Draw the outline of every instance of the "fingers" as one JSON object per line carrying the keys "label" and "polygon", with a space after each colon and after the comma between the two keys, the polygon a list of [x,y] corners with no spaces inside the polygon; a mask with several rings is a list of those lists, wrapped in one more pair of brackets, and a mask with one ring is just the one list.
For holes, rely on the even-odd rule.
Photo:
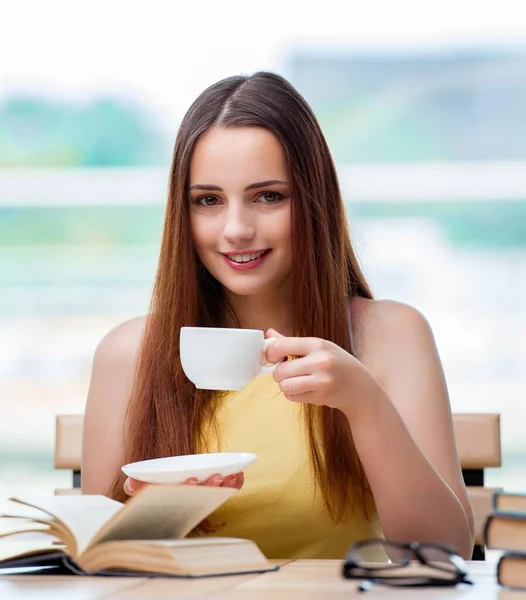
{"label": "fingers", "polygon": [[224,479],[221,475],[217,474],[214,474],[206,480],[200,484],[202,485],[215,486],[217,487],[222,485],[224,481]]}
{"label": "fingers", "polygon": [[[275,329],[269,328],[265,335],[267,341],[273,339],[273,344],[276,338],[284,338],[284,336]],[[267,365],[271,362],[268,358],[268,353],[267,355],[268,348],[262,351],[260,362],[261,365]]]}
{"label": "fingers", "polygon": [[223,484],[224,487],[232,487],[240,490],[243,485],[244,481],[244,472],[239,473],[235,474],[225,477]]}
{"label": "fingers", "polygon": [[123,489],[125,493],[129,496],[132,496],[133,494],[133,493],[129,485],[129,478],[127,478],[124,483],[123,485]]}
{"label": "fingers", "polygon": [[268,362],[275,363],[290,356],[303,357],[310,353],[326,349],[330,343],[319,338],[285,337],[281,337],[270,344],[265,353]]}
{"label": "fingers", "polygon": [[279,338],[283,338],[286,336],[284,336],[276,330],[272,328],[269,328],[266,333],[266,336],[267,338],[272,337]]}
{"label": "fingers", "polygon": [[198,479],[196,478],[190,478],[185,481],[184,482],[185,485],[198,485],[199,483]]}
{"label": "fingers", "polygon": [[[232,487],[239,489],[243,486],[244,480],[244,472],[238,473],[224,477],[216,473],[203,482],[199,482],[198,478],[190,478],[183,482],[186,485],[202,485]],[[123,489],[128,496],[133,496],[146,484],[137,480],[128,477],[123,484]]]}
{"label": "fingers", "polygon": [[127,478],[124,483],[123,488],[126,494],[130,496],[134,496],[146,483],[139,481],[132,478]]}
{"label": "fingers", "polygon": [[317,391],[318,387],[317,377],[314,375],[304,375],[300,376],[292,377],[284,379],[279,383],[280,388],[284,395],[290,400],[303,402],[305,400],[301,396]]}
{"label": "fingers", "polygon": [[292,360],[288,360],[280,364],[274,371],[274,378],[277,383],[289,378],[304,376],[311,374],[313,370],[312,360],[308,357],[304,357]]}
{"label": "fingers", "polygon": [[192,478],[185,481],[184,484],[191,485],[205,485],[219,487],[219,486],[228,487],[233,487],[239,489],[243,486],[244,480],[244,472],[239,473],[235,474],[224,477],[219,474],[215,474],[210,477],[203,482],[199,482],[196,478]]}

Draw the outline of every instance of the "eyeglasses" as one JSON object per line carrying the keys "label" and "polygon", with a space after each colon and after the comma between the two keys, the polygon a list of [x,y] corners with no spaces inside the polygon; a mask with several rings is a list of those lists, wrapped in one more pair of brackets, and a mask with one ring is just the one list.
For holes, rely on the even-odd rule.
{"label": "eyeglasses", "polygon": [[365,580],[358,588],[363,592],[376,583],[393,586],[421,587],[428,586],[454,586],[461,583],[470,584],[474,583],[467,578],[468,572],[464,560],[450,547],[437,543],[419,543],[415,542],[403,543],[380,539],[372,539],[359,542],[352,545],[344,559],[343,574],[344,578]]}

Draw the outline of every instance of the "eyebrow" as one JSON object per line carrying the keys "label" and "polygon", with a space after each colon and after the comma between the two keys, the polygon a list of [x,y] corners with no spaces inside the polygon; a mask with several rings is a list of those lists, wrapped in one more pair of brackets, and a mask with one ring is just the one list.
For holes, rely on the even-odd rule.
{"label": "eyebrow", "polygon": [[[246,187],[244,191],[248,191],[270,186],[277,185],[288,185],[288,182],[280,180],[268,180],[266,181],[258,182],[251,184]],[[211,184],[194,184],[189,187],[189,190],[219,191],[221,192],[224,190],[219,186]]]}

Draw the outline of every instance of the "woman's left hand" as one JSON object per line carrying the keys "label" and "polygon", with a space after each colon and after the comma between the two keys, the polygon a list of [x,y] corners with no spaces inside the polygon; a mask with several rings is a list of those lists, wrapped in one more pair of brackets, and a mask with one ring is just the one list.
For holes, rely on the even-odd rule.
{"label": "woman's left hand", "polygon": [[266,349],[266,358],[271,364],[293,355],[296,359],[286,360],[275,369],[274,377],[284,395],[292,401],[326,406],[342,410],[347,413],[356,406],[357,401],[367,395],[367,389],[378,386],[377,382],[363,365],[349,353],[334,343],[320,338],[298,337],[285,337],[275,330],[268,329],[266,336],[279,338]]}

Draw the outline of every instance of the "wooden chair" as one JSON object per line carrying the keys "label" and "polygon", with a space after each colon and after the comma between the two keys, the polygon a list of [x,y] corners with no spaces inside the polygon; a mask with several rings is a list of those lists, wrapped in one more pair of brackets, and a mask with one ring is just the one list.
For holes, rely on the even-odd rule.
{"label": "wooden chair", "polygon": [[500,467],[502,463],[501,454],[500,414],[477,413],[471,414],[457,413],[453,415],[456,444],[465,483],[470,497],[475,519],[475,543],[473,555],[473,559],[483,560],[485,556],[483,541],[483,531],[487,516],[493,511],[493,494],[498,488],[490,488],[485,486],[485,468]]}
{"label": "wooden chair", "polygon": [[[483,530],[486,518],[492,511],[492,499],[495,488],[489,488],[485,486],[484,478],[485,468],[501,467],[500,414],[463,414],[457,413],[453,415],[456,443],[464,478],[470,497],[475,517],[475,543],[473,558],[479,560],[484,559]],[[81,472],[80,474],[83,419],[82,415],[58,415],[56,418],[55,469],[66,469],[72,472],[72,489],[55,490],[56,494],[80,493]]]}
{"label": "wooden chair", "polygon": [[81,481],[82,432],[83,426],[83,415],[57,415],[55,425],[55,446],[54,463],[55,469],[68,470],[72,472],[72,488],[60,489],[55,489],[55,494],[65,494],[80,493]]}

